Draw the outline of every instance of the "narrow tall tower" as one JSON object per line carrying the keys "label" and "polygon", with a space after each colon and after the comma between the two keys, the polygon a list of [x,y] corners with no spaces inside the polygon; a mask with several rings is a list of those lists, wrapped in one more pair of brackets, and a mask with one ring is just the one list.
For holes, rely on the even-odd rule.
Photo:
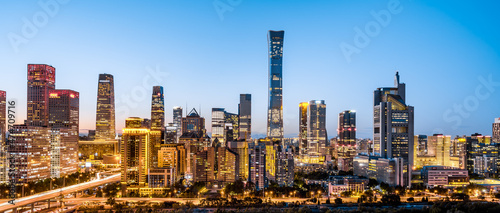
{"label": "narrow tall tower", "polygon": [[239,134],[238,139],[241,140],[250,141],[251,139],[251,94],[240,94],[240,103],[238,107],[239,108],[238,112],[239,116]]}
{"label": "narrow tall tower", "polygon": [[162,130],[164,127],[165,117],[164,102],[164,98],[163,87],[161,86],[154,86],[153,89],[152,97],[151,114],[151,130]]}
{"label": "narrow tall tower", "polygon": [[114,84],[113,75],[109,74],[99,74],[98,92],[97,99],[96,122],[96,140],[111,140],[115,138],[115,109],[114,88]]}
{"label": "narrow tall tower", "polygon": [[283,47],[284,31],[269,31],[268,37],[269,51],[269,97],[268,108],[267,137],[273,139],[282,139],[284,135],[283,124],[283,113],[282,84],[282,67]]}
{"label": "narrow tall tower", "polygon": [[28,68],[27,101],[27,125],[34,126],[48,126],[49,120],[49,91],[55,88],[55,68],[49,65],[41,64],[28,64]]}

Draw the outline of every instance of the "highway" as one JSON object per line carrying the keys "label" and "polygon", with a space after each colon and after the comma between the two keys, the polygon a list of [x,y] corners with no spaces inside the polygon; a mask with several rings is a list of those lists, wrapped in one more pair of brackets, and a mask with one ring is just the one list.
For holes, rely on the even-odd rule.
{"label": "highway", "polygon": [[120,180],[120,174],[117,174],[107,177],[90,181],[58,189],[56,189],[40,193],[37,194],[16,199],[14,205],[6,202],[0,204],[0,212],[3,212],[17,207],[17,208],[28,205],[32,203],[46,201],[49,199],[55,198],[61,194],[65,195],[91,188],[96,187],[108,183],[116,182]]}

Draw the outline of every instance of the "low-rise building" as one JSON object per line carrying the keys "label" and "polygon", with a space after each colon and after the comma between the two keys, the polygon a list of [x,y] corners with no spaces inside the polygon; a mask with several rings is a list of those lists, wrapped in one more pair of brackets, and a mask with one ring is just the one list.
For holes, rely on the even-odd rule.
{"label": "low-rise building", "polygon": [[423,182],[426,187],[434,187],[438,186],[445,187],[451,187],[469,185],[469,177],[467,169],[460,169],[452,167],[438,166],[424,166],[421,171],[421,175]]}

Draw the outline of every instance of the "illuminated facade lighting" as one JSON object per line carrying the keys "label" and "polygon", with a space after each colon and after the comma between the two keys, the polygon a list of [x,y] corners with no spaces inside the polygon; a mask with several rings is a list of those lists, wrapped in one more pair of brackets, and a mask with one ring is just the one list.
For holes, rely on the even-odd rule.
{"label": "illuminated facade lighting", "polygon": [[251,125],[252,127],[251,120],[251,94],[240,94],[240,102],[238,106],[239,124],[238,123],[239,129],[239,133],[238,140],[243,140],[250,141],[251,139]]}
{"label": "illuminated facade lighting", "polygon": [[109,74],[99,74],[98,90],[97,99],[96,122],[96,133],[95,140],[114,140],[116,132],[115,127],[115,108],[114,85],[113,75]]}
{"label": "illuminated facade lighting", "polygon": [[284,135],[283,124],[283,106],[282,91],[283,85],[282,83],[283,49],[284,31],[269,31],[268,37],[269,53],[269,90],[267,131],[267,137],[273,139],[282,139]]}
{"label": "illuminated facade lighting", "polygon": [[7,112],[6,101],[6,92],[0,90],[0,144],[0,184],[3,183],[7,183],[8,181],[8,165],[7,158],[6,137]]}
{"label": "illuminated facade lighting", "polygon": [[27,97],[27,124],[34,126],[43,126],[47,127],[49,122],[49,91],[55,89],[55,68],[49,65],[39,64],[28,64],[28,82]]}
{"label": "illuminated facade lighting", "polygon": [[337,152],[338,166],[339,170],[347,171],[352,170],[352,160],[356,153],[356,112],[348,110],[340,113],[339,112],[338,131]]}

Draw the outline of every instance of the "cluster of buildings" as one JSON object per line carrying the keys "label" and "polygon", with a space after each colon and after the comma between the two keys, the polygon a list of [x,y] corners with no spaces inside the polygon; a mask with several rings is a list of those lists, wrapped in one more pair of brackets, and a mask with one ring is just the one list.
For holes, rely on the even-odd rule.
{"label": "cluster of buildings", "polygon": [[[79,122],[79,93],[75,91],[66,89],[55,89],[55,68],[51,66],[42,64],[28,64],[27,95],[27,118],[23,124],[9,124],[8,137],[6,137],[6,92],[0,91],[0,125],[2,140],[0,146],[2,168],[0,174],[0,182],[4,183],[8,182],[16,184],[20,184],[50,178],[61,177],[76,172],[78,168],[78,160],[77,156],[78,148]],[[9,117],[16,116],[11,110]]]}
{"label": "cluster of buildings", "polygon": [[99,74],[96,115],[96,130],[89,130],[88,136],[79,138],[79,92],[55,88],[55,68],[49,65],[28,64],[27,120],[22,124],[16,124],[6,129],[6,92],[0,90],[0,183],[12,180],[19,184],[51,177],[60,177],[78,171],[79,161],[85,162],[82,167],[97,165],[121,167],[121,181],[123,193],[153,194],[159,193],[179,180],[205,183],[208,188],[219,189],[239,179],[254,183],[257,190],[265,189],[272,181],[284,187],[293,185],[294,172],[324,170],[335,167],[341,171],[352,171],[355,176],[333,176],[326,180],[319,180],[333,195],[346,191],[363,191],[370,178],[393,185],[408,186],[419,183],[429,186],[454,186],[468,184],[470,173],[491,177],[498,176],[500,165],[500,119],[496,119],[493,125],[493,137],[478,134],[454,137],[438,134],[430,136],[414,134],[414,107],[406,103],[406,85],[400,82],[400,75],[396,73],[393,87],[378,88],[374,91],[373,114],[373,140],[356,138],[356,111],[346,110],[339,113],[337,136],[329,141],[326,129],[326,105],[324,100],[313,100],[299,104],[299,134],[297,140],[284,139],[283,118],[283,51],[284,31],[269,31],[268,37],[269,51],[269,67],[267,129],[267,138],[251,139],[252,94],[241,94],[237,113],[228,112],[223,108],[211,108],[211,134],[206,133],[205,120],[195,108],[183,115],[183,107],[173,107],[173,121],[165,124],[165,100],[163,86],[152,87],[151,118],[128,117],[120,137],[116,134],[114,80],[111,74]]}

